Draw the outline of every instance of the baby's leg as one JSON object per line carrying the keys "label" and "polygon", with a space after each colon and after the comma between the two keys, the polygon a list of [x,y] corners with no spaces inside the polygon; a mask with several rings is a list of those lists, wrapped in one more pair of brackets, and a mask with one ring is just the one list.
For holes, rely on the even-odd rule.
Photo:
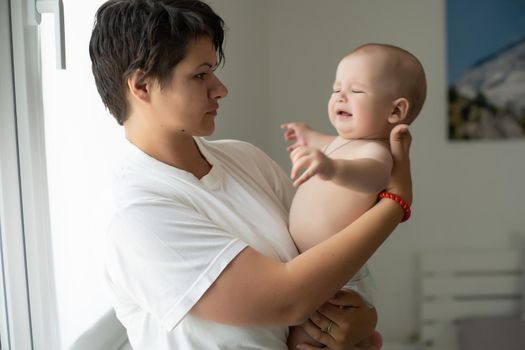
{"label": "baby's leg", "polygon": [[316,341],[306,333],[302,327],[298,326],[291,326],[287,342],[288,348],[290,350],[297,350],[296,346],[299,344],[307,344],[319,347],[321,347],[324,345]]}

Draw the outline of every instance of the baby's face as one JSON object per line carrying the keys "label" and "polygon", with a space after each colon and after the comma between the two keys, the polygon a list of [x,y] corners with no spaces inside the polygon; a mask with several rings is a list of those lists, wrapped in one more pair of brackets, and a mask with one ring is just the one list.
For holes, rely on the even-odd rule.
{"label": "baby's face", "polygon": [[330,120],[340,136],[347,138],[381,138],[388,137],[391,127],[388,121],[388,116],[392,113],[394,97],[392,93],[392,86],[388,82],[387,64],[384,57],[363,52],[357,52],[343,58],[338,66],[331,96],[328,103],[328,112]]}

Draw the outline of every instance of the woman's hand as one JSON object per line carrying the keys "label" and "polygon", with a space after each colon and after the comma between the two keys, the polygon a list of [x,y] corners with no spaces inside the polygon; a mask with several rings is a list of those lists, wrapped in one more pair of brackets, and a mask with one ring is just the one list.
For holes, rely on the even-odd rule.
{"label": "woman's hand", "polygon": [[412,139],[407,125],[401,124],[393,128],[390,135],[390,146],[394,164],[391,175],[390,181],[387,187],[387,191],[399,195],[410,205],[413,199],[409,152]]}
{"label": "woman's hand", "polygon": [[[323,305],[306,323],[301,326],[312,338],[321,343],[326,345],[328,349],[337,350],[380,349],[381,345],[381,338],[378,332],[374,332],[377,321],[377,311],[366,306],[362,298],[356,293],[351,291],[341,290],[336,295],[336,296]],[[318,349],[319,347],[307,345],[301,345],[299,349]]]}

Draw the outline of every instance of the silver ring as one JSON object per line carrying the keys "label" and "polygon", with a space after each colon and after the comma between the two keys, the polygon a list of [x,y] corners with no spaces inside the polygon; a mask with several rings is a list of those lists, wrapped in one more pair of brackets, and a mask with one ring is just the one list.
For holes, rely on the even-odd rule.
{"label": "silver ring", "polygon": [[329,334],[331,330],[333,323],[331,320],[326,328],[324,328],[320,329],[322,333]]}

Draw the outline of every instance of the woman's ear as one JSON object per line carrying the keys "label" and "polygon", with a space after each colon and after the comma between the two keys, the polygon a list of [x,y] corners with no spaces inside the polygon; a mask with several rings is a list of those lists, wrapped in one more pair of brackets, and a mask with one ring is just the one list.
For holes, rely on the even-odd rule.
{"label": "woman's ear", "polygon": [[139,100],[147,102],[150,98],[151,83],[150,79],[144,79],[144,71],[137,69],[128,76],[127,83],[130,94],[135,98]]}
{"label": "woman's ear", "polygon": [[405,119],[407,115],[410,105],[409,101],[405,98],[397,98],[393,103],[393,109],[391,113],[388,118],[388,122],[392,124],[397,124]]}

